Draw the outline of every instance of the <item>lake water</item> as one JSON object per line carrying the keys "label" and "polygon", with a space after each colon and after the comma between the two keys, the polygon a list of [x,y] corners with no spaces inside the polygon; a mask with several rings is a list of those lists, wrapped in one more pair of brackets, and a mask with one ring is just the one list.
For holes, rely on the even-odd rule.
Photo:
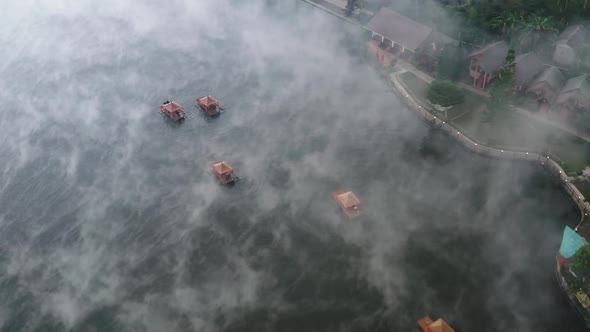
{"label": "lake water", "polygon": [[[585,330],[556,284],[554,265],[563,227],[576,225],[579,215],[557,184],[537,165],[492,160],[465,151],[452,140],[421,123],[395,96],[373,68],[349,54],[357,30],[299,1],[286,3],[225,1],[120,3],[110,2],[25,1],[10,5],[2,12],[0,97],[4,106],[0,116],[0,320],[1,331],[417,331],[417,320],[425,314],[446,319],[458,331],[581,331]],[[353,190],[366,206],[363,218],[353,221],[345,220],[330,196],[337,189]],[[208,166],[216,160],[228,160],[242,180],[229,189],[218,185]],[[195,107],[195,98],[209,93],[219,98],[227,111],[211,120]],[[186,108],[187,120],[178,126],[159,114],[159,105],[166,99],[176,100]]]}

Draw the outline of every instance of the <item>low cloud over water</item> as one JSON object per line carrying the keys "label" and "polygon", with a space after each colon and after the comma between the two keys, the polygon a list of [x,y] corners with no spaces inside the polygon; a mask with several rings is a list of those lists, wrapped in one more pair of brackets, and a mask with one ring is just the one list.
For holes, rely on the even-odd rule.
{"label": "low cloud over water", "polygon": [[[300,1],[247,3],[221,0],[192,2],[36,1],[7,4],[2,14],[0,98],[4,106],[0,121],[0,325],[4,331],[382,331],[417,329],[416,320],[426,314],[443,317],[459,330],[500,331],[537,331],[559,327],[574,317],[554,282],[553,263],[563,226],[577,223],[576,211],[558,187],[533,165],[495,161],[470,154],[436,131],[431,131],[400,103],[380,75],[356,55],[363,53],[360,31]],[[330,195],[339,188],[356,191],[367,211],[361,221],[344,221]],[[217,185],[208,167],[215,160],[227,160],[243,179],[232,189]],[[208,119],[195,106],[195,98],[209,93],[219,98],[226,111],[217,119]],[[187,111],[187,121],[177,126],[161,116],[158,107],[167,98],[181,103]]]}

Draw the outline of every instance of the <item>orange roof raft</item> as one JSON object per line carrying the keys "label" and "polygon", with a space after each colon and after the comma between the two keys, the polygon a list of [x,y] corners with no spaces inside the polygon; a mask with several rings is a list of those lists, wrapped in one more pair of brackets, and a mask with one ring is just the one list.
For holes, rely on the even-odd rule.
{"label": "orange roof raft", "polygon": [[434,321],[429,317],[431,316],[426,316],[422,318],[418,321],[419,325],[424,332],[455,332],[455,330],[451,327],[441,318],[437,319],[439,320]]}
{"label": "orange roof raft", "polygon": [[226,161],[220,161],[212,164],[211,167],[212,171],[216,174],[217,178],[221,181],[222,184],[226,184],[235,183],[235,182],[237,178],[233,169]]}
{"label": "orange roof raft", "polygon": [[352,191],[345,192],[342,190],[338,190],[332,194],[334,199],[346,215],[350,218],[354,218],[360,216],[362,207],[362,204],[356,195]]}
{"label": "orange roof raft", "polygon": [[170,118],[175,121],[180,121],[184,120],[185,116],[185,111],[183,107],[179,104],[173,101],[165,101],[160,107],[161,112],[166,115]]}
{"label": "orange roof raft", "polygon": [[218,115],[222,109],[218,100],[211,96],[204,96],[202,97],[201,97],[196,100],[199,107],[205,111],[208,115],[213,116]]}

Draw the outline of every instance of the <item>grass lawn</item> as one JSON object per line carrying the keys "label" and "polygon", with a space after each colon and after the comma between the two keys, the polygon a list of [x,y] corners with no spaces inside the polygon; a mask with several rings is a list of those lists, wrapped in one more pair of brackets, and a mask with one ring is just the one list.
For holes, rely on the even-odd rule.
{"label": "grass lawn", "polygon": [[513,150],[528,150],[532,152],[549,153],[559,162],[566,172],[575,172],[580,173],[587,164],[584,149],[584,141],[560,129],[518,113],[512,113],[509,119],[497,124],[491,124],[483,122],[485,107],[475,109],[470,113],[450,122],[460,128],[468,135],[473,137],[487,145]]}
{"label": "grass lawn", "polygon": [[431,112],[436,112],[432,107],[427,101],[426,97],[429,86],[429,84],[424,81],[411,72],[407,71],[408,72],[403,73],[398,76],[402,84],[406,89],[422,107]]}
{"label": "grass lawn", "polygon": [[[508,150],[515,150],[548,153],[559,158],[555,158],[567,172],[574,172],[581,173],[582,169],[587,166],[584,148],[584,142],[578,138],[560,129],[516,112],[510,113],[510,117],[500,123],[491,124],[483,121],[486,110],[486,98],[465,90],[465,102],[454,106],[447,111],[449,122],[470,137],[484,144]],[[410,72],[406,72],[399,76],[401,82],[417,101],[426,109],[434,113],[433,108],[425,101],[429,84]]]}
{"label": "grass lawn", "polygon": [[579,174],[588,164],[584,147],[585,142],[577,137],[551,126],[543,124],[537,125],[545,132],[547,145],[549,152],[558,156],[565,165],[562,166],[566,172],[575,172]]}
{"label": "grass lawn", "polygon": [[465,102],[454,106],[447,111],[448,117],[450,121],[457,119],[476,109],[485,108],[486,98],[475,94],[467,90],[463,90],[465,93]]}
{"label": "grass lawn", "polygon": [[[400,80],[403,85],[408,91],[419,103],[423,107],[432,112],[440,113],[429,104],[426,96],[430,85],[411,72],[406,72],[399,75]],[[462,89],[465,93],[465,102],[461,104],[453,106],[453,107],[447,110],[447,115],[448,119],[460,117],[474,109],[482,106],[485,102],[485,98],[475,94],[467,90]]]}

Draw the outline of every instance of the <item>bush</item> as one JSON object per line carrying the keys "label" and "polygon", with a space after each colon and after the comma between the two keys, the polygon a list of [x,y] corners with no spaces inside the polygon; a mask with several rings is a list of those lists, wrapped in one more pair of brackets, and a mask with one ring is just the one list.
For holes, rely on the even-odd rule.
{"label": "bush", "polygon": [[465,99],[465,95],[463,91],[448,81],[440,80],[436,80],[432,82],[427,93],[427,97],[431,103],[443,106],[445,107],[463,103]]}
{"label": "bush", "polygon": [[390,66],[391,68],[395,67],[396,63],[397,63],[397,59],[395,58],[394,58],[390,60]]}

